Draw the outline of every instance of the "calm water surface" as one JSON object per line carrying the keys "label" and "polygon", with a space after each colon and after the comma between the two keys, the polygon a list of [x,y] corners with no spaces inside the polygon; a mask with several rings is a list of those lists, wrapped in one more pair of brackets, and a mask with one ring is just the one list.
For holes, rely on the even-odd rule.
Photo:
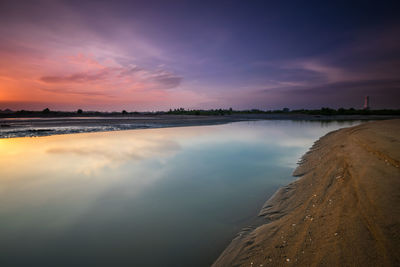
{"label": "calm water surface", "polygon": [[285,185],[294,179],[291,175],[298,160],[319,137],[332,130],[357,124],[358,122],[331,122],[258,121],[233,123],[224,125],[138,130],[28,138],[0,139],[0,266],[207,266],[213,262],[239,230],[250,222],[257,214],[263,204],[279,186]]}

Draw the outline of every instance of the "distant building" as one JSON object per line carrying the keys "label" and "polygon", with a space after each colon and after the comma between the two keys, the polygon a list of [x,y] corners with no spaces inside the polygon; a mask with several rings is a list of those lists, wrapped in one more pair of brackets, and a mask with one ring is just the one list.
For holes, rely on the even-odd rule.
{"label": "distant building", "polygon": [[364,107],[365,110],[369,110],[370,109],[369,96],[365,96]]}

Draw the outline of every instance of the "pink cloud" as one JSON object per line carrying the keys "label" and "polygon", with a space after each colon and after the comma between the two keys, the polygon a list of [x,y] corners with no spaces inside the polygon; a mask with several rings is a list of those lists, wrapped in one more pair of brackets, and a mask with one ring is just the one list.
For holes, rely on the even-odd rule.
{"label": "pink cloud", "polygon": [[78,73],[62,76],[44,76],[39,79],[42,81],[48,83],[88,83],[88,82],[101,80],[108,76],[109,74],[109,70],[105,69],[102,70],[94,72]]}
{"label": "pink cloud", "polygon": [[332,66],[315,59],[307,59],[303,60],[297,60],[281,64],[284,69],[298,69],[313,72],[318,74],[326,80],[326,82],[337,82],[352,79],[348,72],[341,68]]}
{"label": "pink cloud", "polygon": [[152,70],[148,70],[135,66],[121,67],[105,67],[88,71],[62,75],[54,75],[42,76],[39,80],[48,84],[86,84],[87,86],[93,83],[102,83],[109,82],[120,85],[118,87],[128,88],[134,85],[141,85],[142,89],[169,89],[178,87],[183,78],[169,71],[160,69]]}

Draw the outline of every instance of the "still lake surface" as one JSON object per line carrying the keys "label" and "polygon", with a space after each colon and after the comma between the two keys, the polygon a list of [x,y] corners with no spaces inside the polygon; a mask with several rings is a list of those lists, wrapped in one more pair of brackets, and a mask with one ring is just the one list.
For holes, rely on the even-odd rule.
{"label": "still lake surface", "polygon": [[318,138],[332,130],[359,124],[353,122],[252,121],[212,126],[203,126],[76,134],[31,138],[0,139],[0,266],[208,266],[213,262],[239,231],[254,219],[264,203],[277,189],[295,179],[291,175],[298,160]]}

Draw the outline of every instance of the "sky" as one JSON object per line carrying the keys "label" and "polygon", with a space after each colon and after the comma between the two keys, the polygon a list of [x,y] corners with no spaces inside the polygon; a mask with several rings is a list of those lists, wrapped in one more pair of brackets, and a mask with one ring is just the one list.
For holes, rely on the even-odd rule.
{"label": "sky", "polygon": [[325,107],[363,108],[364,96],[369,95],[372,109],[389,108],[400,108],[400,15],[394,1],[256,1],[189,1],[148,0],[138,1],[63,1],[59,0],[16,1],[0,0],[0,109],[12,109],[41,110],[47,107],[52,110],[147,111],[165,110],[182,107],[188,109],[232,108],[237,109],[311,109]]}

